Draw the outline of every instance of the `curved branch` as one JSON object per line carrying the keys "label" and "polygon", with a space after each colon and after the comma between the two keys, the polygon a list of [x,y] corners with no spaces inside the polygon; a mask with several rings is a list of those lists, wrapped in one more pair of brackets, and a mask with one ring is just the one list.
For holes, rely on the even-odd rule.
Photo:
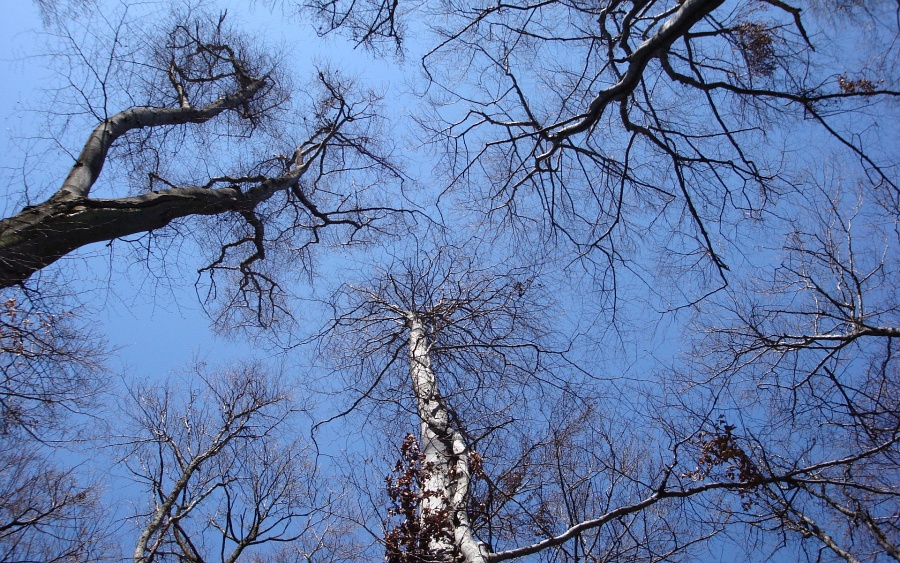
{"label": "curved branch", "polygon": [[[722,4],[724,0],[686,0],[672,17],[663,24],[655,35],[645,41],[628,56],[629,68],[617,83],[599,93],[590,103],[587,111],[574,122],[551,135],[555,145],[564,139],[588,129],[597,123],[608,105],[615,101],[624,99],[634,91],[643,78],[643,71],[652,59],[661,56],[675,40],[687,33],[690,28]],[[550,153],[539,156],[538,161],[546,158]]]}

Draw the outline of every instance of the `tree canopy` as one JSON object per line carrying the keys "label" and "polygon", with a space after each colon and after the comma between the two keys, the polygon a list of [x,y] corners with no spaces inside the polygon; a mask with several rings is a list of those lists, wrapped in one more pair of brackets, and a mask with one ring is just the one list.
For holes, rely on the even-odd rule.
{"label": "tree canopy", "polygon": [[[227,2],[138,4],[41,0],[32,5],[42,16],[46,64],[57,82],[28,108],[35,118],[4,158],[8,213],[0,227],[0,537],[0,554],[8,561],[358,561],[419,562],[753,560],[900,561],[900,385],[895,338],[900,337],[900,158],[897,154],[900,6],[890,1],[557,0],[485,3],[385,0],[318,0],[237,6]],[[152,373],[152,381],[109,367],[121,352],[105,344],[92,295],[136,293],[121,272],[193,287],[212,328],[264,351],[256,358],[235,358],[217,348],[178,373]]]}

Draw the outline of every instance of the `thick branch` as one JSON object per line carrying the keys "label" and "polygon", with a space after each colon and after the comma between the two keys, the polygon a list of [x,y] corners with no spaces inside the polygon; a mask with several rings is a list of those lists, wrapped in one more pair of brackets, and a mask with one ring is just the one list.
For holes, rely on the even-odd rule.
{"label": "thick branch", "polygon": [[644,71],[651,60],[662,55],[674,41],[689,31],[691,27],[705,17],[722,4],[724,0],[685,0],[675,14],[660,27],[659,31],[636,48],[628,57],[628,69],[618,82],[598,94],[591,102],[587,111],[575,122],[550,135],[555,143],[576,134],[587,130],[597,123],[608,105],[612,102],[624,99],[633,92],[642,80]]}
{"label": "thick branch", "polygon": [[51,264],[68,253],[85,245],[162,228],[177,218],[193,215],[211,215],[229,211],[252,208],[279,190],[288,188],[305,171],[304,167],[282,177],[268,180],[244,193],[234,186],[216,189],[196,187],[176,188],[130,197],[114,199],[92,199],[80,197],[60,198],[55,197],[39,205],[27,208],[17,215],[0,221],[0,288],[12,286],[26,279],[35,272]]}
{"label": "thick branch", "polygon": [[263,87],[267,81],[264,77],[253,81],[233,94],[221,98],[201,108],[186,107],[170,108],[136,107],[121,112],[103,121],[92,132],[62,186],[53,199],[64,199],[86,197],[99,176],[110,148],[115,141],[130,131],[150,127],[181,125],[189,123],[203,123],[219,115],[224,111],[240,107],[252,99]]}
{"label": "thick branch", "polygon": [[678,491],[658,491],[643,500],[631,505],[619,507],[597,518],[581,522],[571,527],[560,535],[548,538],[530,545],[501,552],[490,554],[487,560],[491,563],[513,559],[540,552],[549,548],[563,544],[590,529],[600,527],[613,520],[643,511],[653,505],[668,498],[682,498],[697,495],[712,490],[729,488],[740,489],[746,488],[750,485],[743,483],[711,483]]}
{"label": "thick branch", "polygon": [[[239,107],[251,100],[267,82],[265,78],[254,80],[234,94],[223,97],[201,108],[186,107],[169,108],[136,107],[121,112],[105,120],[94,129],[59,191],[44,203],[24,208],[18,215],[0,220],[0,289],[23,281],[35,272],[51,264],[69,252],[88,244],[161,228],[176,218],[197,214],[213,214],[236,209],[247,201],[238,189],[178,188],[131,197],[112,199],[88,199],[90,190],[99,177],[110,148],[115,141],[130,131],[143,128],[206,122],[227,110]],[[275,192],[266,185],[255,199],[259,202]]]}
{"label": "thick branch", "polygon": [[832,467],[847,466],[859,460],[870,457],[891,447],[896,443],[898,437],[892,436],[890,440],[862,452],[842,458],[835,459],[800,468],[778,475],[749,481],[713,482],[682,489],[667,489],[665,479],[658,490],[644,499],[632,504],[619,507],[593,519],[583,521],[572,526],[559,535],[550,537],[530,545],[488,555],[487,562],[492,563],[513,559],[536,553],[561,545],[591,529],[602,527],[609,522],[628,515],[638,513],[666,499],[688,498],[716,490],[726,489],[744,491],[770,484],[781,483],[796,484],[803,475],[812,475]]}

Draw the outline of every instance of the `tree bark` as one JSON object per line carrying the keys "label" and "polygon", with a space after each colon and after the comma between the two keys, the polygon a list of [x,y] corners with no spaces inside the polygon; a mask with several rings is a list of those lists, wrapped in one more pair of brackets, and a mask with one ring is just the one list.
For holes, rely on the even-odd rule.
{"label": "tree bark", "polygon": [[453,560],[455,555],[461,555],[467,563],[486,563],[487,547],[473,537],[466,509],[470,481],[471,477],[468,464],[469,450],[462,434],[454,425],[447,405],[439,390],[436,377],[431,368],[429,343],[427,337],[427,325],[416,312],[407,312],[407,320],[410,331],[409,342],[410,374],[421,424],[421,450],[425,458],[425,465],[429,470],[422,496],[420,512],[433,514],[445,512],[453,533],[454,545],[441,538],[431,540],[429,549],[437,560]]}
{"label": "tree bark", "polygon": [[97,199],[82,197],[64,197],[59,194],[36,206],[26,208],[17,215],[0,221],[0,288],[9,287],[23,281],[39,270],[53,263],[70,252],[92,243],[111,240],[164,227],[174,219],[194,215],[214,215],[228,211],[251,210],[262,201],[295,182],[300,175],[299,171],[280,178],[268,180],[245,192],[233,187],[215,189],[199,187],[175,188],[132,197],[112,199]]}

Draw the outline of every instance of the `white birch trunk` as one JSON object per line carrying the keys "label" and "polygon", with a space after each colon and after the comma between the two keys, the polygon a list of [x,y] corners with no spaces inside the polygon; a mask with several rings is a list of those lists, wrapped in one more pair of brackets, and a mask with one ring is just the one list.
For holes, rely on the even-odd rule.
{"label": "white birch trunk", "polygon": [[410,374],[421,424],[420,448],[430,472],[425,484],[419,513],[446,512],[455,545],[450,545],[448,540],[439,538],[429,543],[429,550],[436,556],[435,560],[451,560],[454,553],[461,555],[467,563],[486,563],[487,550],[485,545],[475,539],[472,533],[466,510],[470,476],[468,463],[469,451],[462,434],[454,427],[447,406],[438,389],[438,383],[430,363],[430,348],[427,338],[426,324],[415,312],[407,312],[410,331],[409,353],[410,357]]}

